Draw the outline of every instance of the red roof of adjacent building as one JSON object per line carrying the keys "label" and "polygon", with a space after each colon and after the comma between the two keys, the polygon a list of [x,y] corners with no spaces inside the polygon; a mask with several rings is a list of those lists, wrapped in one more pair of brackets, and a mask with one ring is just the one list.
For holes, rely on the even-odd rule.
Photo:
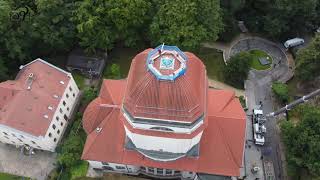
{"label": "red roof of adjacent building", "polygon": [[[245,114],[239,101],[231,91],[208,89],[207,80],[205,74],[204,66],[196,56],[190,53],[186,53],[188,57],[188,61],[186,74],[179,77],[173,82],[157,81],[152,74],[145,69],[145,59],[150,48],[136,56],[132,63],[130,72],[127,80],[106,80],[103,82],[102,89],[98,98],[90,103],[84,114],[83,125],[88,135],[81,159],[96,161],[108,162],[160,168],[172,169],[213,174],[228,176],[239,176],[243,161],[245,133],[246,124],[245,119]],[[205,125],[199,128],[203,133],[200,142],[200,148],[199,157],[195,158],[188,157],[184,157],[174,161],[166,162],[161,162],[152,160],[145,157],[137,151],[129,150],[125,149],[125,134],[124,125],[132,131],[139,131],[139,129],[130,128],[121,111],[122,99],[125,107],[137,116],[149,116],[153,118],[162,118],[169,119],[176,116],[188,116],[187,111],[180,114],[178,112],[169,110],[176,108],[182,110],[190,109],[194,104],[197,113],[191,113],[191,117],[200,112],[205,112]],[[177,134],[173,132],[148,131],[142,130],[137,134],[143,134],[147,133],[148,136],[155,136],[173,138],[189,138],[187,134]],[[165,109],[155,111],[153,108],[150,114],[149,106],[154,107],[160,107]],[[166,115],[149,115],[158,112]],[[97,131],[93,130],[98,127],[102,128]],[[192,122],[192,117],[187,120]],[[183,120],[178,118],[174,120]]]}
{"label": "red roof of adjacent building", "polygon": [[186,73],[173,81],[166,81],[158,80],[152,72],[147,70],[146,63],[147,55],[153,49],[147,49],[135,57],[131,63],[123,105],[130,114],[135,117],[141,117],[155,119],[161,119],[177,121],[183,121],[187,123],[191,123],[201,116],[204,113],[206,96],[205,92],[207,87],[206,72],[205,67],[200,59],[191,53],[186,53],[188,59],[186,63],[187,68]]}
{"label": "red roof of adjacent building", "polygon": [[[62,96],[70,79],[68,73],[40,59],[38,59],[28,64],[21,69],[15,80],[10,80],[0,83],[0,124],[28,133],[35,136],[44,136],[50,124],[54,113],[60,101],[60,97]],[[33,74],[33,80],[28,82],[28,78],[31,73]],[[48,109],[49,106],[53,107],[53,110]],[[57,95],[59,98],[55,98],[54,95]],[[29,85],[31,89],[27,89]],[[60,83],[62,80],[64,84]]]}

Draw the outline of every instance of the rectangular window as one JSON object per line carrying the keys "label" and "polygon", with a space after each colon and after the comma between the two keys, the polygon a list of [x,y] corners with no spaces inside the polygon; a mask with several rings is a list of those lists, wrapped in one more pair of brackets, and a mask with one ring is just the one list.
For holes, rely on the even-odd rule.
{"label": "rectangular window", "polygon": [[9,135],[5,132],[3,132],[4,135]]}
{"label": "rectangular window", "polygon": [[69,94],[66,94],[66,97],[69,98]]}
{"label": "rectangular window", "polygon": [[73,93],[73,97],[75,97],[75,93]]}
{"label": "rectangular window", "polygon": [[167,175],[171,175],[172,174],[172,170],[168,169],[167,168],[166,173]]}
{"label": "rectangular window", "polygon": [[52,126],[53,129],[56,129],[56,125],[54,123]]}
{"label": "rectangular window", "polygon": [[63,100],[63,105],[66,106],[66,102],[64,101]]}
{"label": "rectangular window", "polygon": [[125,167],[121,166],[116,166],[117,169],[125,169]]}
{"label": "rectangular window", "polygon": [[64,120],[67,121],[68,119],[67,115],[65,113],[64,115]]}
{"label": "rectangular window", "polygon": [[59,109],[60,113],[63,113],[63,111],[60,107],[60,111]]}
{"label": "rectangular window", "polygon": [[150,168],[149,166],[148,171],[149,172],[154,173],[154,168]]}
{"label": "rectangular window", "polygon": [[72,91],[71,85],[69,88],[70,91]]}
{"label": "rectangular window", "polygon": [[103,165],[108,165],[110,164],[106,162],[102,162]]}
{"label": "rectangular window", "polygon": [[108,166],[103,166],[102,168],[105,170],[114,171],[114,169],[112,167]]}
{"label": "rectangular window", "polygon": [[162,175],[163,173],[163,169],[161,169],[157,168],[157,174]]}

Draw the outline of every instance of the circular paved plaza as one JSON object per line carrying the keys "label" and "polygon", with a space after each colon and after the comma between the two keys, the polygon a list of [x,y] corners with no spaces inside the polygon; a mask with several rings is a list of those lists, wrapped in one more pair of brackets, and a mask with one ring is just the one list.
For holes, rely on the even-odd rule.
{"label": "circular paved plaza", "polygon": [[274,43],[270,41],[261,38],[254,37],[250,38],[242,39],[235,43],[230,49],[228,54],[229,56],[227,59],[232,56],[238,54],[239,52],[246,51],[254,50],[256,49],[261,50],[265,52],[272,57],[273,61],[273,63],[277,65],[280,64],[287,64],[287,59],[285,54],[283,51],[283,49]]}

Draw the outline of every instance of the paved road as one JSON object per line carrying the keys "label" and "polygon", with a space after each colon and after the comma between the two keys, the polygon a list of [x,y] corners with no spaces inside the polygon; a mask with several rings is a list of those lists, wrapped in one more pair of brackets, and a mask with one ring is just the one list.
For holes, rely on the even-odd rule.
{"label": "paved road", "polygon": [[[263,108],[265,114],[273,111],[273,104],[271,86],[272,82],[275,81],[286,82],[292,78],[294,69],[295,68],[293,58],[281,45],[250,34],[240,34],[230,43],[204,43],[204,47],[214,48],[223,51],[223,56],[226,63],[230,57],[242,51],[246,51],[254,49],[259,49],[268,53],[273,58],[273,63],[270,70],[260,71],[251,70],[248,79],[245,83],[245,93],[247,100],[248,111],[246,115],[251,115],[252,110],[261,100],[263,103]],[[283,167],[281,154],[283,154],[280,148],[280,138],[276,120],[269,117],[266,123],[267,133],[265,138],[266,142],[264,146],[257,146],[253,144],[252,129],[252,124],[250,116],[247,116],[247,124],[245,156],[245,163],[246,179],[250,180],[258,178],[260,179],[264,179],[264,174],[260,172],[255,174],[251,173],[251,167],[256,166],[263,167],[263,161],[271,161],[273,164],[276,179],[280,180],[284,179],[282,167]]]}
{"label": "paved road", "polygon": [[[240,39],[230,50],[230,55],[243,51],[254,49],[259,49],[268,53],[274,60],[271,70],[261,71],[251,70],[248,79],[245,83],[245,92],[247,100],[248,109],[247,114],[252,115],[252,109],[261,102],[263,102],[262,108],[265,114],[273,111],[273,103],[271,87],[273,81],[278,81],[285,82],[291,78],[293,74],[292,69],[289,62],[290,60],[286,54],[286,52],[277,45],[264,39],[256,38],[251,39],[246,37],[246,39]],[[256,166],[263,167],[263,161],[272,161],[274,168],[275,178],[278,180],[284,179],[282,167],[282,160],[280,148],[280,137],[276,120],[269,117],[266,123],[267,132],[265,138],[266,142],[264,146],[257,146],[252,143],[252,123],[250,118],[247,118],[247,144],[245,154],[245,160],[247,176],[247,179],[256,179],[254,178],[264,179],[264,174],[260,172],[256,174],[252,174],[250,170],[252,166]]]}
{"label": "paved road", "polygon": [[[272,73],[263,75],[258,72],[251,72],[249,78],[246,82],[246,93],[248,105],[249,107],[248,114],[252,114],[250,110],[256,106],[261,100],[263,103],[262,110],[263,108],[264,113],[273,112],[273,103],[271,87],[272,82],[273,78],[272,77]],[[255,147],[261,152],[265,152],[269,151],[269,153],[267,154],[260,153],[260,155],[252,154],[257,157],[255,157],[256,161],[260,161],[259,160],[263,154],[263,160],[269,160],[273,162],[276,179],[283,179],[282,168],[282,162],[280,154],[281,154],[279,144],[280,146],[280,137],[279,132],[277,128],[277,124],[276,120],[272,118],[268,118],[266,124],[267,132],[265,137],[266,143],[263,147],[252,145]],[[248,128],[252,129],[252,124],[248,121]],[[252,139],[252,132],[247,138],[248,140]],[[259,164],[262,164],[261,159]],[[249,154],[249,156],[253,156]]]}

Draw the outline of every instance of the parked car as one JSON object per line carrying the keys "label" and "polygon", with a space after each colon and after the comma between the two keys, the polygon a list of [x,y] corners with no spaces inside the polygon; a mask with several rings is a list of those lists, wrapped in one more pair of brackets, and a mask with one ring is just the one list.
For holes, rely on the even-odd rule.
{"label": "parked car", "polygon": [[295,38],[287,40],[284,44],[284,47],[288,49],[292,47],[298,46],[304,44],[305,40],[304,42],[304,39],[300,38]]}

